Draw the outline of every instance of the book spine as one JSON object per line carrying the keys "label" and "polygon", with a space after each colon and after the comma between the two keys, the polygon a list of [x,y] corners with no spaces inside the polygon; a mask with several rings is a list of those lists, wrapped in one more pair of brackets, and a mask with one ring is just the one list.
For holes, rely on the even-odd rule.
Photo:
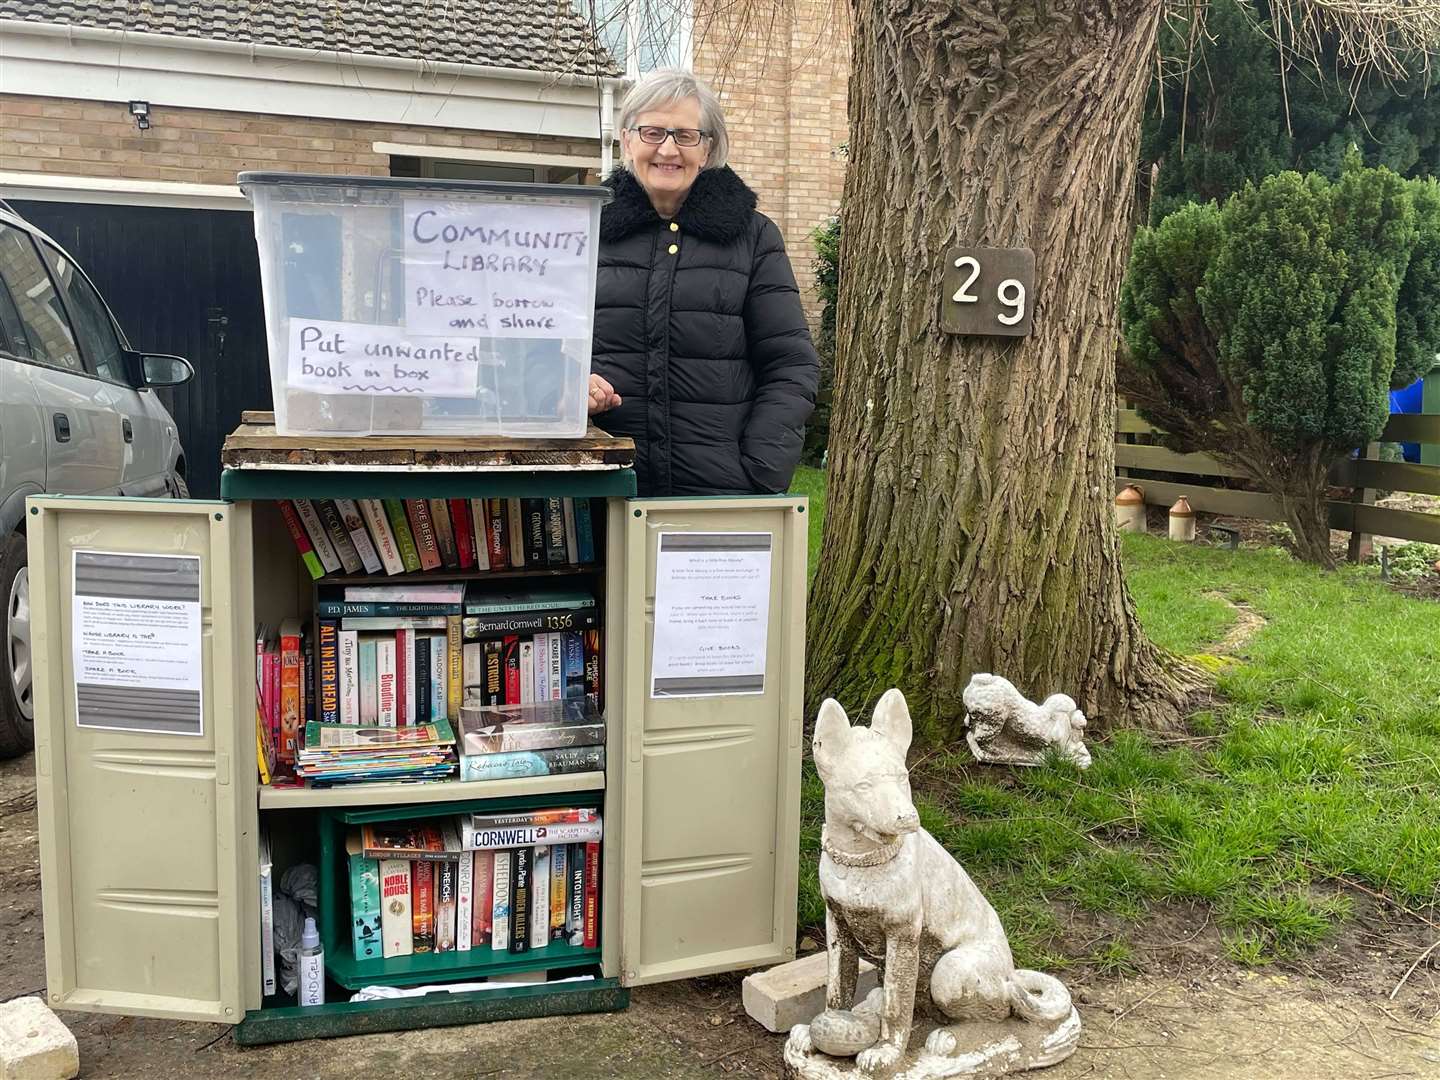
{"label": "book spine", "polygon": [[463,661],[462,616],[456,614],[447,617],[446,652],[446,718],[453,724],[458,722],[460,705],[463,699]]}
{"label": "book spine", "polygon": [[455,946],[458,951],[470,951],[473,941],[474,852],[462,852],[457,862],[455,914]]}
{"label": "book spine", "polygon": [[457,605],[452,603],[420,601],[357,601],[322,599],[316,602],[316,615],[329,618],[385,618],[410,619],[445,618],[457,612]]}
{"label": "book spine", "polygon": [[434,951],[435,941],[434,898],[434,862],[424,861],[414,861],[411,866],[412,880],[412,900],[413,946],[415,954]]}
{"label": "book spine", "polygon": [[300,638],[298,625],[288,619],[282,629],[280,640],[280,661],[281,753],[283,760],[294,763],[300,736],[301,696],[300,686],[301,676]]}
{"label": "book spine", "polygon": [[485,680],[482,695],[482,703],[486,705],[495,705],[502,704],[504,686],[503,677],[503,645],[501,641],[493,639],[484,643],[484,658]]}
{"label": "book spine", "polygon": [[519,700],[521,704],[532,704],[535,699],[535,671],[534,660],[535,650],[533,638],[520,641],[519,647],[520,661],[519,684]]}
{"label": "book spine", "polygon": [[260,905],[261,917],[261,944],[262,996],[275,994],[277,990],[275,959],[273,891],[273,865],[269,857],[269,841],[266,835],[260,845],[261,857],[259,868]]}
{"label": "book spine", "polygon": [[358,503],[364,521],[372,538],[383,569],[387,575],[396,575],[405,572],[405,566],[383,503],[376,499],[360,499]]}
{"label": "book spine", "polygon": [[519,637],[508,636],[502,639],[501,660],[503,679],[503,697],[502,704],[521,704],[520,676]]}
{"label": "book spine", "polygon": [[549,658],[550,700],[562,700],[564,696],[565,682],[564,657],[564,635],[560,633],[550,633],[547,638],[549,650]]}
{"label": "book spine", "polygon": [[378,861],[381,881],[382,953],[384,958],[412,955],[413,951],[413,929],[411,891],[411,863],[403,859],[386,859]]}
{"label": "book spine", "polygon": [[543,724],[513,724],[488,733],[470,732],[464,740],[470,756],[504,752],[533,751],[572,747],[602,746],[605,739],[605,726],[603,722],[558,726]]}
{"label": "book spine", "polygon": [[447,639],[442,635],[433,635],[430,640],[430,659],[431,663],[430,680],[431,707],[429,715],[430,720],[448,720],[448,678]]}
{"label": "book spine", "polygon": [[293,506],[302,523],[314,549],[327,573],[337,573],[341,568],[341,562],[311,501],[303,499],[293,500]]}
{"label": "book spine", "polygon": [[569,845],[554,845],[550,850],[550,904],[548,936],[551,940],[559,941],[565,938],[566,900],[568,880],[568,861]]}
{"label": "book spine", "polygon": [[599,856],[601,845],[597,842],[586,842],[585,847],[585,892],[583,914],[583,946],[587,948],[598,947]]}
{"label": "book spine", "polygon": [[492,951],[508,951],[510,935],[511,886],[511,852],[497,849],[493,854],[492,875],[492,898],[491,941]]}
{"label": "book spine", "polygon": [[576,499],[574,506],[578,563],[588,564],[596,561],[591,502],[588,496]]}
{"label": "book spine", "polygon": [[571,946],[583,945],[585,853],[583,844],[570,844],[568,857],[569,869],[568,907],[566,922],[567,940]]}
{"label": "book spine", "polygon": [[465,848],[475,850],[493,850],[501,848],[543,846],[552,844],[597,841],[602,838],[603,823],[599,821],[574,823],[561,823],[545,825],[515,825],[495,828],[477,827],[466,830],[463,841]]}
{"label": "book spine", "polygon": [[585,674],[585,693],[595,696],[597,709],[603,707],[602,693],[602,663],[601,632],[597,629],[583,631]]}
{"label": "book spine", "polygon": [[414,537],[406,517],[405,504],[399,499],[384,499],[383,503],[387,518],[395,539],[395,544],[405,571],[413,573],[421,570],[421,564]]}
{"label": "book spine", "polygon": [[541,633],[553,631],[594,629],[598,626],[599,615],[595,607],[556,607],[495,614],[468,614],[464,616],[467,640],[478,640],[491,637]]}
{"label": "book spine", "polygon": [[359,656],[358,633],[342,630],[337,633],[339,723],[357,723],[360,713]]}
{"label": "book spine", "polygon": [[509,535],[506,512],[506,499],[492,498],[487,500],[487,535],[489,546],[489,570],[503,570],[509,566]]}
{"label": "book spine", "polygon": [[548,944],[549,938],[551,872],[550,863],[551,848],[538,846],[533,849],[532,860],[530,929],[530,948],[535,949],[543,948]]}
{"label": "book spine", "polygon": [[533,702],[538,703],[550,700],[549,695],[549,633],[538,633],[533,636],[534,666],[535,672]]}
{"label": "book spine", "polygon": [[565,534],[566,556],[566,562],[573,565],[579,564],[577,526],[575,515],[575,498],[566,497],[562,501]]}
{"label": "book spine", "polygon": [[349,856],[352,940],[353,954],[356,960],[380,958],[382,954],[382,919],[379,872],[379,863],[360,854],[353,854]]}
{"label": "book spine", "polygon": [[477,852],[471,852],[474,862],[474,889],[472,921],[472,943],[478,949],[487,946],[490,941],[491,922],[493,917],[493,872],[495,852]]}
{"label": "book spine", "polygon": [[425,634],[416,634],[414,644],[414,690],[416,723],[426,722],[431,716],[430,669],[430,636]]}
{"label": "book spine", "polygon": [[475,569],[482,571],[491,570],[490,552],[489,515],[487,500],[479,498],[469,499],[470,517],[475,553]]}
{"label": "book spine", "polygon": [[350,499],[336,499],[334,504],[342,523],[359,558],[364,572],[373,575],[380,574],[383,570],[383,564],[368,532],[361,512],[356,500]]}
{"label": "book spine", "polygon": [[531,877],[533,866],[533,848],[524,845],[511,851],[512,871],[510,933],[509,952],[516,953],[528,951],[531,908]]}
{"label": "book spine", "polygon": [[318,580],[324,576],[325,570],[314,549],[291,500],[279,500],[277,504],[300,557],[311,577]]}
{"label": "book spine", "polygon": [[451,952],[457,950],[458,900],[456,890],[458,867],[455,859],[435,863],[435,924],[436,952]]}
{"label": "book spine", "polygon": [[331,500],[313,500],[313,506],[329,539],[334,547],[343,568],[347,574],[357,574],[362,570],[363,564],[335,503]]}
{"label": "book spine", "polygon": [[413,684],[415,631],[406,628],[396,630],[396,696],[397,724],[404,726],[413,726],[416,722],[414,688]]}
{"label": "book spine", "polygon": [[302,708],[300,725],[302,731],[306,724],[315,720],[315,689],[316,685],[315,646],[311,625],[302,625],[301,634],[301,655],[302,665],[301,688]]}
{"label": "book spine", "polygon": [[465,755],[460,758],[460,780],[465,781],[479,781],[591,771],[604,771],[604,749],[601,745],[556,747],[536,750],[510,751],[483,754]]}
{"label": "book spine", "polygon": [[377,661],[377,642],[372,636],[360,639],[359,649],[359,723],[365,725],[374,725],[378,724]]}
{"label": "book spine", "polygon": [[412,529],[413,541],[417,551],[421,569],[426,571],[439,568],[442,564],[436,535],[427,500],[415,498],[404,499],[406,512]]}
{"label": "book spine", "polygon": [[338,625],[335,620],[321,619],[318,625],[318,648],[319,720],[323,723],[339,723],[340,717]]}
{"label": "book spine", "polygon": [[548,497],[543,502],[543,519],[545,546],[545,561],[550,566],[564,565],[567,560],[567,550],[564,520],[563,500],[559,497]]}
{"label": "book spine", "polygon": [[376,640],[376,665],[377,721],[381,727],[397,727],[396,690],[396,643],[394,638],[387,637]]}
{"label": "book spine", "polygon": [[568,631],[563,634],[564,666],[565,677],[563,698],[568,699],[582,699],[586,694],[584,657],[584,646],[582,633],[575,631]]}
{"label": "book spine", "polygon": [[510,564],[513,568],[521,568],[528,564],[535,565],[534,561],[529,556],[525,535],[525,525],[522,513],[522,500],[518,498],[505,499],[506,515],[508,526],[508,537]]}
{"label": "book spine", "polygon": [[443,630],[446,625],[446,616],[360,616],[343,618],[341,622],[342,629],[351,629],[363,631],[378,631],[393,632],[401,627],[420,630]]}
{"label": "book spine", "polygon": [[448,499],[448,511],[453,530],[453,536],[458,566],[462,570],[469,570],[475,567],[476,553],[468,501],[462,498]]}
{"label": "book spine", "polygon": [[455,535],[448,508],[447,500],[440,498],[429,499],[429,514],[442,564],[448,569],[458,569],[460,565]]}
{"label": "book spine", "polygon": [[528,498],[521,500],[524,524],[525,554],[527,565],[544,567],[547,563],[545,517],[546,499]]}
{"label": "book spine", "polygon": [[478,642],[465,642],[462,649],[462,686],[463,690],[462,703],[472,697],[472,690],[477,696],[481,694],[484,682],[483,645]]}

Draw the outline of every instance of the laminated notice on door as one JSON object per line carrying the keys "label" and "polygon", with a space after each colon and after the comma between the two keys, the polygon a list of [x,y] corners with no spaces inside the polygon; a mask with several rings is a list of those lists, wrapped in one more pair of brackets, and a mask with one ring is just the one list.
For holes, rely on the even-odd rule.
{"label": "laminated notice on door", "polygon": [[656,698],[757,694],[764,692],[773,538],[770,533],[685,533],[660,534],[655,586],[655,607],[651,697]]}
{"label": "laminated notice on door", "polygon": [[77,726],[160,734],[203,735],[200,557],[75,551],[73,568],[72,651]]}

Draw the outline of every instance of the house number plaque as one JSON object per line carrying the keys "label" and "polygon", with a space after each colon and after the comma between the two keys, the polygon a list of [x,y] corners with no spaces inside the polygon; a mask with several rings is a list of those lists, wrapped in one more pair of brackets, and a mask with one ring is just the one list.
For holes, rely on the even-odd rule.
{"label": "house number plaque", "polygon": [[940,327],[947,333],[967,335],[1025,336],[1031,333],[1035,260],[1033,250],[1026,248],[954,248],[946,254]]}

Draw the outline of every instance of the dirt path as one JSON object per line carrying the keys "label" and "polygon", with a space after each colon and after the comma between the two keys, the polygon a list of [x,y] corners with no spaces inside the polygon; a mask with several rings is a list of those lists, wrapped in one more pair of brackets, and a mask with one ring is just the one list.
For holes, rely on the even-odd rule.
{"label": "dirt path", "polygon": [[[293,1077],[503,1077],[507,1080],[674,1080],[726,1076],[779,1077],[780,1036],[770,1036],[747,1018],[739,1006],[739,976],[726,976],[637,990],[626,1013],[378,1035],[245,1050],[232,1045],[225,1027],[62,1012],[80,1042],[83,1076],[169,1080],[220,1077],[288,1078]],[[1440,1078],[1440,1021],[1435,1000],[1440,987],[1434,968],[1420,968],[1393,1003],[1381,992],[1302,976],[1239,972],[1221,964],[1210,969],[1188,965],[1184,976],[1091,981],[1068,977],[1087,1029],[1076,1056],[1043,1076],[1057,1080],[1106,1077],[1126,1080],[1274,1080]],[[0,764],[0,1000],[43,991],[45,985],[32,758]]]}

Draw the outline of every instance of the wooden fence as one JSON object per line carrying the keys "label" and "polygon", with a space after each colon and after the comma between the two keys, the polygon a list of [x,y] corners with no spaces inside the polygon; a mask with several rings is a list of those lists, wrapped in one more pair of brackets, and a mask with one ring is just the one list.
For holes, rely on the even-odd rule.
{"label": "wooden fence", "polygon": [[[1170,506],[1183,494],[1196,512],[1271,521],[1285,520],[1278,500],[1267,493],[1224,486],[1223,481],[1244,477],[1240,471],[1205,454],[1178,454],[1152,443],[1157,430],[1124,406],[1117,408],[1116,437],[1116,492],[1131,482],[1142,488],[1147,504]],[[1365,536],[1375,535],[1440,544],[1440,513],[1427,513],[1373,505],[1376,490],[1440,496],[1440,465],[1378,461],[1378,443],[1370,445],[1365,457],[1343,461],[1331,471],[1330,484],[1354,490],[1351,500],[1328,500],[1331,528],[1352,533],[1351,558],[1357,558]],[[1382,441],[1440,444],[1440,414],[1393,414],[1382,434]],[[1163,479],[1151,478],[1156,473],[1175,474]]]}

